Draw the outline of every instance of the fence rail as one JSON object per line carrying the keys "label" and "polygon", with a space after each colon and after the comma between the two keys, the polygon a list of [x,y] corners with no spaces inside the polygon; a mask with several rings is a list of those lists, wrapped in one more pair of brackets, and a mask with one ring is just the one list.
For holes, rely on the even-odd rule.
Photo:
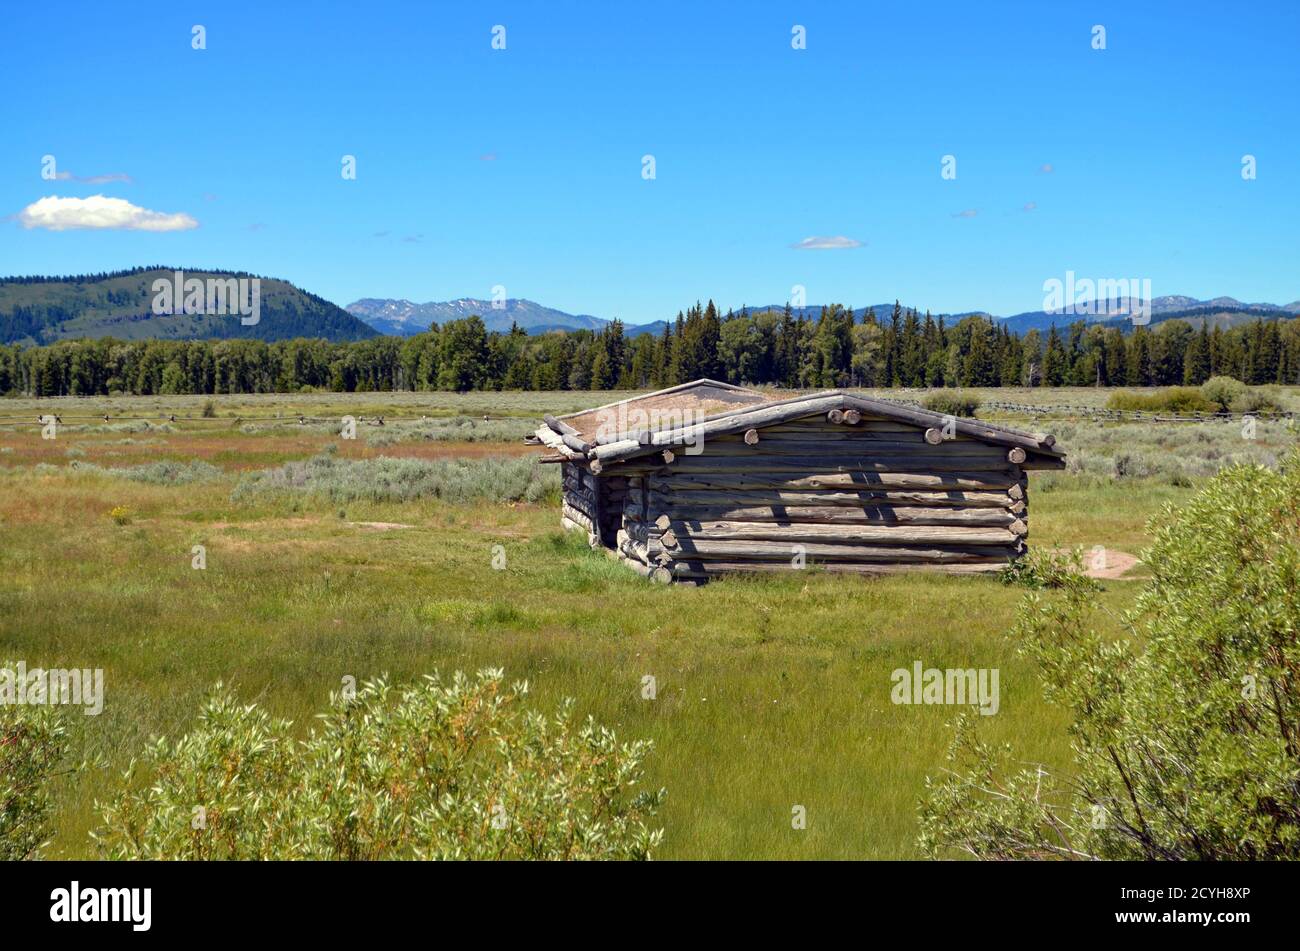
{"label": "fence rail", "polygon": [[1035,405],[996,401],[985,401],[981,407],[1005,412],[1036,416],[1069,417],[1081,417],[1093,420],[1108,420],[1132,422],[1184,423],[1228,422],[1249,417],[1258,420],[1294,420],[1297,414],[1293,411],[1273,410],[1237,413],[1226,411],[1215,413],[1195,413],[1186,415],[1059,404]]}
{"label": "fence rail", "polygon": [[[996,400],[983,400],[978,409],[1039,418],[1081,418],[1091,421],[1142,422],[1161,423],[1203,423],[1239,421],[1249,417],[1258,420],[1294,420],[1298,414],[1293,411],[1275,410],[1235,413],[1229,411],[1184,415],[1067,404],[1028,404]],[[874,397],[885,402],[924,408],[919,401],[879,397]]]}

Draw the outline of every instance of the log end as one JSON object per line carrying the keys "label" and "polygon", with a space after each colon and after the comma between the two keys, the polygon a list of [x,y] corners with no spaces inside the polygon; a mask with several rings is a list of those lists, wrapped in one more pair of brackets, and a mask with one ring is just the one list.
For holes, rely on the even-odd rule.
{"label": "log end", "polygon": [[744,443],[750,446],[757,445],[760,439],[758,431],[755,429],[750,429],[745,432],[744,437]]}
{"label": "log end", "polygon": [[1026,461],[1027,455],[1024,449],[1020,447],[1013,447],[1008,451],[1007,456],[1008,462],[1018,465]]}
{"label": "log end", "polygon": [[938,428],[927,428],[924,434],[924,441],[929,444],[935,446],[940,445],[943,441],[943,434]]}

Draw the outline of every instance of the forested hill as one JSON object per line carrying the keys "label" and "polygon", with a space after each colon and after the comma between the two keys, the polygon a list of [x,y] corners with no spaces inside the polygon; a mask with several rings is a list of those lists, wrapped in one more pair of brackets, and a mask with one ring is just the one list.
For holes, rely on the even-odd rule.
{"label": "forested hill", "polygon": [[178,340],[248,338],[269,341],[297,338],[321,338],[336,342],[360,340],[376,336],[377,332],[338,306],[280,279],[261,277],[260,314],[257,323],[245,326],[238,316],[188,314],[159,316],[153,312],[153,282],[160,278],[171,280],[175,270],[184,270],[185,278],[253,278],[247,273],[152,266],[127,271],[60,277],[10,277],[0,279],[0,343],[45,344],[67,339],[111,337],[124,340]]}

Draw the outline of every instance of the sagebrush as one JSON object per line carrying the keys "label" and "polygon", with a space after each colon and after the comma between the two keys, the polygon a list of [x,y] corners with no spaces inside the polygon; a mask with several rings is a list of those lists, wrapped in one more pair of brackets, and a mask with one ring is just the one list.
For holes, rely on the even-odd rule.
{"label": "sagebrush", "polygon": [[328,451],[308,460],[291,462],[279,467],[244,474],[231,495],[237,500],[271,492],[303,492],[316,494],[338,504],[355,501],[399,502],[433,497],[454,503],[485,500],[506,502],[519,501],[533,502],[559,496],[559,467],[540,465],[535,458],[508,457],[476,459],[427,460],[415,458],[381,457],[359,460],[340,459]]}

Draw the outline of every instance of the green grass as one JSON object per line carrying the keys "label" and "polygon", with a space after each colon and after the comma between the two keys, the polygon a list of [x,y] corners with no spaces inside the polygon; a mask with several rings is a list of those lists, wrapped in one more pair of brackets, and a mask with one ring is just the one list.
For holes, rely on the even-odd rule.
{"label": "green grass", "polygon": [[[1042,702],[1035,672],[1016,656],[1008,634],[1024,592],[988,578],[923,574],[866,579],[820,574],[733,578],[701,588],[652,586],[559,530],[555,503],[356,498],[358,493],[283,491],[233,493],[244,469],[315,456],[328,434],[268,449],[267,436],[228,429],[222,473],[180,486],[68,465],[68,440],[43,443],[34,429],[0,432],[0,536],[0,655],[36,665],[105,668],[106,704],[99,718],[71,711],[78,753],[99,753],[109,767],[60,779],[55,856],[89,857],[94,803],[152,735],[184,731],[215,681],[235,684],[240,696],[305,725],[346,677],[412,679],[428,671],[498,666],[531,682],[544,703],[566,696],[626,738],[652,739],[649,781],[667,787],[662,858],[915,858],[916,810],[927,776],[942,770],[953,709],[891,705],[891,671],[913,665],[1001,669],[1001,713],[981,719],[992,739],[1014,742],[1019,757],[1063,768],[1069,761],[1064,718]],[[1118,479],[1072,472],[1031,474],[1031,544],[1044,547],[1103,546],[1137,553],[1146,541],[1145,522],[1166,503],[1184,501],[1194,489],[1200,468],[1184,483],[1161,476]],[[104,452],[143,449],[157,458],[184,458],[190,436],[184,432],[74,437],[95,451],[95,466],[115,465]],[[1220,445],[1173,428],[1134,431],[1138,450],[1173,459],[1200,458]],[[1114,634],[1139,582],[1107,580],[1099,599]],[[1109,451],[1079,424],[1074,440],[1085,455]],[[207,547],[207,571],[189,567],[194,544]],[[792,806],[807,808],[808,829],[791,830]],[[658,699],[641,699],[642,676],[658,680]],[[130,510],[129,524],[119,525],[108,514],[117,505]],[[491,567],[496,544],[506,551],[506,569]],[[504,394],[497,403],[523,409],[521,394]],[[336,474],[344,488],[354,482],[351,464]],[[42,451],[58,464],[38,467]]]}
{"label": "green grass", "polygon": [[[229,486],[169,488],[91,475],[5,478],[4,523],[0,530],[0,653],[49,666],[104,667],[106,711],[97,719],[74,714],[84,750],[108,756],[111,770],[69,778],[61,790],[56,855],[87,856],[93,798],[152,734],[183,731],[212,682],[224,680],[277,713],[305,723],[346,676],[412,678],[428,670],[501,666],[513,677],[529,679],[544,700],[568,696],[624,736],[655,740],[649,779],[668,787],[663,858],[913,857],[916,806],[926,776],[941,768],[952,709],[890,705],[890,671],[921,659],[927,666],[1001,668],[1002,711],[988,722],[994,736],[1015,741],[1024,755],[1063,766],[1066,750],[1061,717],[1042,704],[1033,672],[1014,656],[1005,633],[1022,593],[988,579],[917,576],[864,581],[820,574],[769,579],[732,579],[700,589],[653,587],[556,530],[553,506],[454,506],[441,503],[353,504],[343,513],[296,498],[257,508],[229,502]],[[1035,504],[1045,535],[1059,535],[1078,500],[1067,493]],[[1102,598],[1117,611],[1129,602],[1133,584],[1118,582]],[[796,803],[808,809],[807,831],[790,830],[789,812]],[[641,700],[639,683],[646,673],[657,677],[658,699]],[[113,504],[133,511],[132,524],[119,527],[106,514]],[[190,568],[190,547],[207,545],[208,570]],[[507,550],[507,569],[490,567],[495,543]],[[376,530],[358,522],[392,522],[415,527]]]}

